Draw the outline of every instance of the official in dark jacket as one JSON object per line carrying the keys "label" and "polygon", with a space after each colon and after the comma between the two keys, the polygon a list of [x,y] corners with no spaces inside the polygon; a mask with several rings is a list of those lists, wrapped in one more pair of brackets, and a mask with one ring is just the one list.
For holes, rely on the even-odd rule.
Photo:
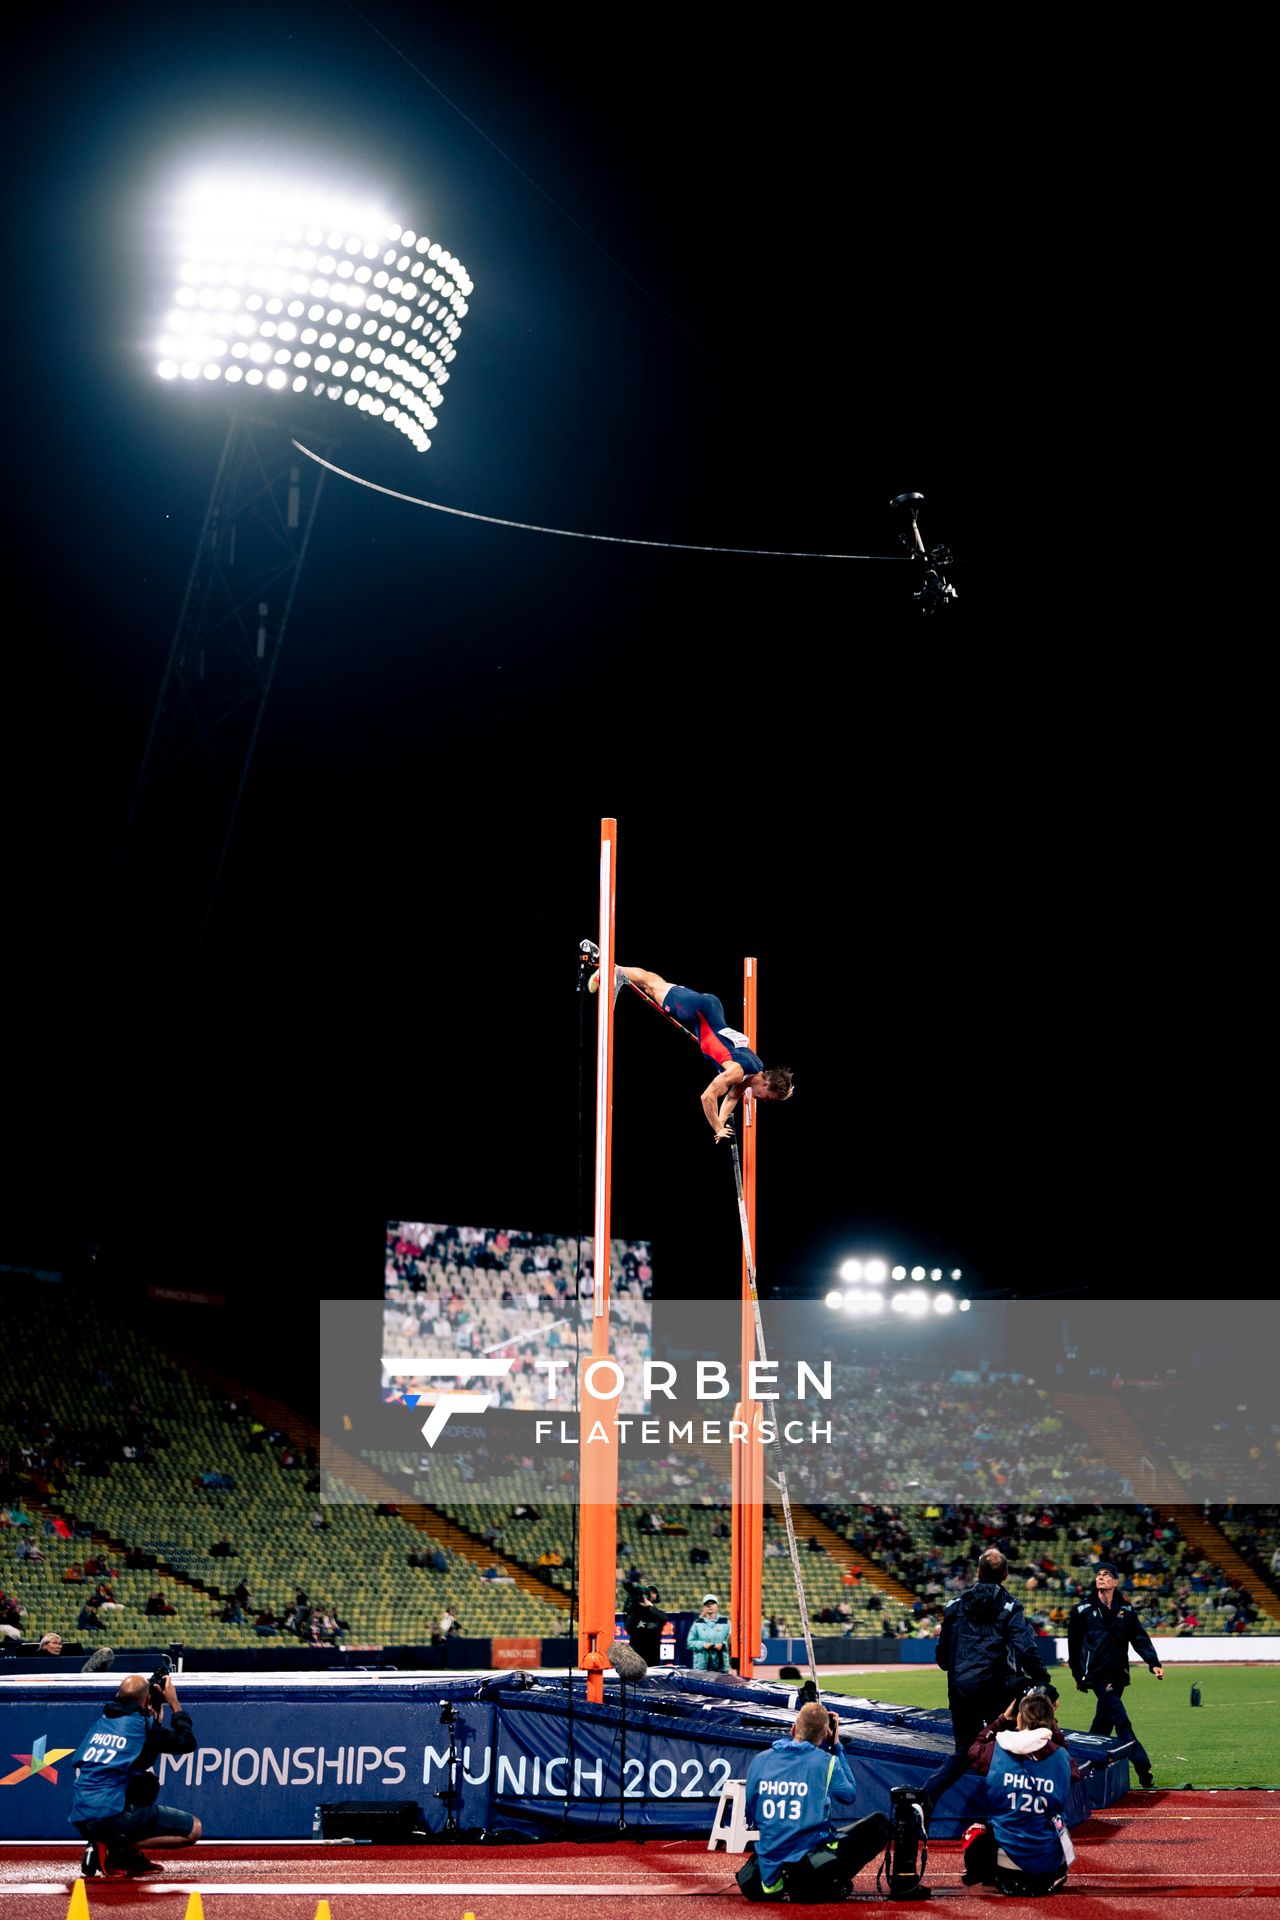
{"label": "official in dark jacket", "polygon": [[936,1651],[937,1664],[947,1673],[949,1701],[956,1752],[966,1752],[981,1728],[1002,1713],[1021,1683],[1048,1684],[1049,1676],[1038,1651],[1035,1636],[1019,1604],[1003,1589],[1009,1563],[997,1549],[988,1549],[979,1559],[977,1583],[946,1608]]}
{"label": "official in dark jacket", "polygon": [[649,1586],[643,1593],[634,1592],[626,1609],[625,1620],[631,1643],[637,1653],[651,1666],[659,1665],[662,1628],[668,1623],[668,1617],[658,1604],[659,1596],[657,1587]]}
{"label": "official in dark jacket", "polygon": [[[194,1753],[197,1744],[190,1716],[181,1709],[171,1677],[165,1684],[162,1698],[152,1693],[149,1681],[139,1674],[127,1677],[74,1753],[76,1777],[68,1818],[87,1843],[80,1867],[85,1877],[137,1876],[156,1870],[139,1849],[139,1841],[170,1847],[191,1845],[201,1837],[201,1821],[189,1812],[156,1804],[160,1785],[151,1768],[158,1755]],[[166,1706],[172,1710],[172,1724],[162,1725]]]}
{"label": "official in dark jacket", "polygon": [[1132,1757],[1142,1788],[1150,1789],[1155,1785],[1149,1756],[1135,1734],[1122,1698],[1129,1681],[1129,1647],[1135,1650],[1157,1680],[1163,1679],[1163,1669],[1154,1647],[1133,1606],[1119,1598],[1120,1575],[1112,1563],[1099,1564],[1093,1593],[1073,1608],[1068,1621],[1068,1661],[1079,1691],[1094,1692],[1098,1704],[1089,1732],[1132,1742]]}

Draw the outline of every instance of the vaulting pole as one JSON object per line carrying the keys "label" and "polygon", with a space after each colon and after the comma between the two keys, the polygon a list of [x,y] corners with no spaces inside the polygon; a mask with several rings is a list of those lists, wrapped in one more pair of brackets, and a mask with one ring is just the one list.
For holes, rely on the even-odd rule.
{"label": "vaulting pole", "polygon": [[[750,1397],[750,1366],[755,1357],[756,1340],[745,1241],[742,1261],[741,1360],[741,1398],[733,1413],[740,1433],[746,1428],[747,1440],[733,1447],[731,1625],[739,1675],[751,1678],[761,1643],[763,1560],[763,1448],[759,1432],[764,1408]],[[742,1178],[750,1244],[754,1247],[756,1230],[756,1181],[758,1137],[754,1100],[743,1100],[740,1110],[742,1115]],[[749,957],[744,962],[744,1030],[752,1051],[758,1051],[757,1014],[757,961]]]}
{"label": "vaulting pole", "polygon": [[612,818],[601,822],[598,945],[601,989],[598,996],[594,1242],[591,1358],[583,1361],[580,1388],[581,1503],[579,1600],[580,1604],[579,1664],[588,1671],[587,1699],[602,1701],[606,1650],[615,1638],[618,1452],[615,1422],[620,1374],[609,1356],[613,1046],[617,825]]}

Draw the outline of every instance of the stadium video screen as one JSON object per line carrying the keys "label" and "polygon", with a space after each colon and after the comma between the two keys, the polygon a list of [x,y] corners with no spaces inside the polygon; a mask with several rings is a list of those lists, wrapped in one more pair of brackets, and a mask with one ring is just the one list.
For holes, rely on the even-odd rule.
{"label": "stadium video screen", "polygon": [[[574,1365],[575,1329],[581,1352],[590,1355],[594,1270],[593,1240],[511,1228],[394,1221],[387,1227],[382,1338],[381,1399],[388,1404],[416,1396],[425,1405],[458,1386],[459,1368],[482,1362],[493,1367],[484,1380],[493,1407],[535,1412],[548,1406],[556,1369]],[[649,1241],[613,1239],[610,1247],[610,1351],[626,1372],[619,1412],[644,1413],[643,1364],[652,1354],[652,1272]]]}

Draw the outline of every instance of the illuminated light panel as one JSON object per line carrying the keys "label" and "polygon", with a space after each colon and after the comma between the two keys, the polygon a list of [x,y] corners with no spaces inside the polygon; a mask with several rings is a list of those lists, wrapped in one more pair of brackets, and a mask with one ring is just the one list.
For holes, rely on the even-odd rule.
{"label": "illuminated light panel", "polygon": [[[340,402],[394,427],[419,451],[427,451],[449,370],[474,286],[463,264],[429,235],[399,226],[377,202],[299,181],[225,171],[191,180],[176,205],[174,289],[156,348],[155,372],[166,381],[220,380]],[[327,358],[333,347],[367,360],[367,367]],[[293,341],[323,349],[314,357],[279,344]],[[299,371],[309,367],[330,377],[328,384]],[[297,325],[305,319],[346,333]]]}

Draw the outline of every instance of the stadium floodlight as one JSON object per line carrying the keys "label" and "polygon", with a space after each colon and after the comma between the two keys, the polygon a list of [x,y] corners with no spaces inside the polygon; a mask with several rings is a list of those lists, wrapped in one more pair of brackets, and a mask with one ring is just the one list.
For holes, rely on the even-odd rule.
{"label": "stadium floodlight", "polygon": [[857,1259],[846,1259],[840,1267],[840,1278],[845,1281],[854,1283],[861,1282],[864,1276],[863,1262]]}
{"label": "stadium floodlight", "polygon": [[864,1276],[867,1282],[873,1286],[882,1286],[888,1277],[888,1265],[882,1260],[877,1258],[866,1263]]}
{"label": "stadium floodlight", "polygon": [[941,1281],[942,1277],[942,1269],[935,1268],[930,1271],[930,1280],[935,1283]]}
{"label": "stadium floodlight", "polygon": [[933,1304],[935,1312],[939,1314],[950,1314],[954,1309],[955,1303],[952,1296],[945,1294],[934,1297]]}
{"label": "stadium floodlight", "polygon": [[953,1282],[957,1282],[961,1279],[962,1275],[961,1269],[957,1268],[951,1270],[950,1278]]}
{"label": "stadium floodlight", "polygon": [[844,1294],[838,1290],[832,1290],[827,1293],[825,1303],[829,1309],[838,1310],[843,1308],[844,1302]]}
{"label": "stadium floodlight", "polygon": [[891,1310],[901,1313],[906,1310],[911,1296],[898,1292],[891,1297]]}
{"label": "stadium floodlight", "polygon": [[[176,287],[157,347],[156,373],[166,380],[195,378],[188,365],[212,382],[229,372],[228,355],[262,361],[274,358],[277,368],[265,378],[268,389],[344,402],[395,427],[419,452],[427,451],[474,286],[462,263],[427,236],[407,233],[377,203],[360,202],[317,184],[225,172],[191,180],[178,197]],[[326,319],[333,332],[322,339],[326,365],[284,376],[292,350],[266,343],[295,340],[302,317]],[[438,264],[429,274],[407,250],[413,244]],[[335,379],[325,383],[330,345],[343,357],[332,368]],[[312,367],[309,353],[292,353],[294,368]],[[182,334],[187,361],[176,360],[175,337]],[[304,348],[314,343],[314,327],[302,333]],[[248,372],[246,385],[261,385],[263,375]]]}
{"label": "stadium floodlight", "polygon": [[959,1311],[966,1312],[970,1310],[971,1302],[967,1299],[963,1299],[958,1302]]}
{"label": "stadium floodlight", "polygon": [[866,1297],[865,1293],[860,1289],[853,1289],[846,1293],[844,1300],[845,1309],[852,1314],[856,1314],[862,1311]]}
{"label": "stadium floodlight", "polygon": [[916,1265],[911,1270],[910,1277],[913,1282],[921,1282],[925,1277],[925,1270],[922,1266]]}
{"label": "stadium floodlight", "polygon": [[918,1318],[928,1312],[929,1304],[928,1298],[921,1294],[905,1296],[906,1310],[912,1317]]}
{"label": "stadium floodlight", "polygon": [[873,1315],[883,1310],[884,1304],[883,1296],[874,1291],[866,1294],[864,1301],[864,1312]]}
{"label": "stadium floodlight", "polygon": [[906,1270],[905,1266],[899,1265],[895,1265],[892,1270],[892,1279],[896,1282],[900,1282],[906,1278]]}

